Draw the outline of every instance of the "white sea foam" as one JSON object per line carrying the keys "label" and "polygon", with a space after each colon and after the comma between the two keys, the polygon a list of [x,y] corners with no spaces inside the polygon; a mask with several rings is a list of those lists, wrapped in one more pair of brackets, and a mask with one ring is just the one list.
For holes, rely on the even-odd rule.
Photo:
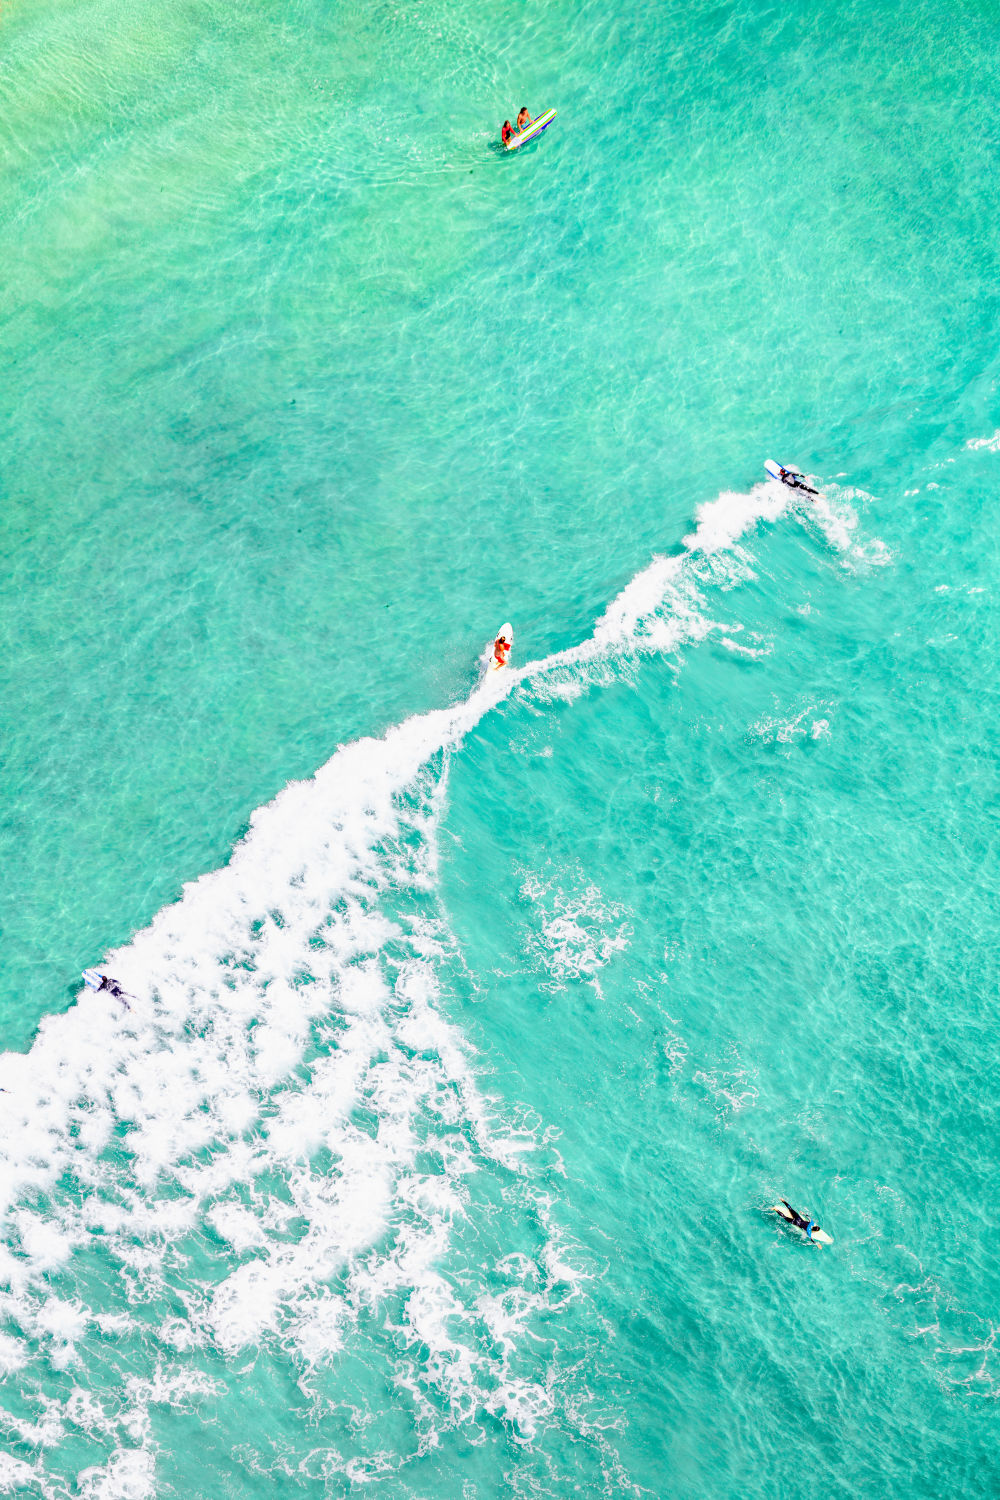
{"label": "white sea foam", "polygon": [[86,1500],[150,1500],[155,1493],[154,1459],[150,1450],[137,1448],[118,1448],[105,1464],[86,1469],[79,1474],[79,1493]]}
{"label": "white sea foam", "polygon": [[829,486],[809,507],[803,514],[804,519],[818,528],[832,547],[842,555],[844,566],[859,571],[891,565],[893,559],[891,551],[881,538],[861,533],[858,505],[870,503],[872,497],[862,490],[848,487]]}
{"label": "white sea foam", "polygon": [[[128,1011],[108,995],[85,992],[70,1012],[44,1020],[30,1054],[0,1056],[0,1208],[7,1229],[0,1250],[0,1368],[17,1372],[36,1420],[0,1414],[0,1427],[40,1453],[41,1469],[12,1460],[0,1469],[0,1488],[29,1480],[43,1494],[53,1478],[96,1500],[143,1500],[156,1489],[149,1407],[212,1403],[217,1389],[195,1362],[203,1351],[234,1361],[265,1340],[281,1345],[304,1374],[336,1357],[364,1312],[376,1311],[394,1354],[394,1376],[429,1444],[441,1422],[490,1411],[527,1442],[553,1406],[552,1390],[513,1365],[538,1312],[576,1294],[579,1275],[551,1225],[539,1260],[528,1255],[504,1292],[483,1292],[484,1266],[465,1289],[441,1273],[477,1171],[526,1183],[525,1155],[535,1134],[497,1120],[461,1037],[441,1012],[439,988],[455,947],[434,903],[438,827],[451,751],[510,690],[569,698],[651,651],[672,652],[726,626],[708,618],[705,590],[733,588],[753,570],[738,540],[752,527],[782,515],[788,496],[761,485],[747,495],[723,495],[703,508],[682,553],[654,559],[611,603],[586,643],[484,680],[465,702],[406,720],[383,737],[343,746],[310,781],[292,784],[257,814],[226,867],[199,879],[104,965],[136,998]],[[575,896],[544,880],[534,895],[542,915],[539,950],[554,982],[595,975],[628,940],[628,917],[589,886]],[[110,1416],[86,1389],[87,1352],[100,1340],[103,1363],[119,1342],[124,1396]],[[95,1461],[68,1473],[46,1467],[68,1424],[93,1439]]]}
{"label": "white sea foam", "polygon": [[596,884],[584,878],[581,871],[568,871],[559,877],[534,873],[526,873],[519,888],[522,898],[530,902],[538,923],[538,932],[529,947],[549,975],[544,988],[563,989],[569,980],[582,978],[594,981],[598,972],[627,947],[631,931],[628,912],[623,907],[605,899]]}
{"label": "white sea foam", "polygon": [[720,645],[734,655],[753,661],[760,660],[769,655],[773,646],[756,632],[750,633],[741,641],[735,640],[730,636],[724,635],[720,637]]}
{"label": "white sea foam", "polygon": [[36,1493],[51,1494],[37,1470],[22,1460],[0,1450],[0,1494],[26,1494],[33,1490]]}
{"label": "white sea foam", "polygon": [[705,1089],[714,1102],[717,1118],[721,1121],[754,1105],[758,1099],[759,1089],[751,1080],[751,1073],[740,1065],[730,1070],[707,1070],[696,1072],[693,1076],[693,1081]]}
{"label": "white sea foam", "polygon": [[747,492],[726,492],[698,508],[696,532],[685,538],[685,546],[692,552],[714,554],[723,550],[733,552],[739,539],[761,522],[774,523],[784,514],[788,506],[790,492],[787,487],[766,481]]}
{"label": "white sea foam", "polygon": [[1000,428],[989,437],[967,440],[964,447],[968,450],[985,450],[993,452],[1000,452]]}
{"label": "white sea foam", "polygon": [[705,587],[726,590],[753,577],[751,559],[738,540],[760,524],[776,522],[788,507],[788,492],[781,487],[762,483],[746,493],[726,492],[698,509],[696,529],[684,539],[683,549],[672,556],[657,556],[628,582],[600,617],[590,639],[519,669],[515,675],[548,696],[556,696],[561,689],[545,685],[568,668],[577,669],[571,681],[588,683],[611,677],[608,657],[655,651],[669,653],[704,639],[711,631],[735,629],[707,617]]}
{"label": "white sea foam", "polygon": [[767,743],[789,744],[807,737],[814,740],[829,736],[829,719],[810,719],[810,715],[816,711],[816,705],[810,703],[789,718],[764,716],[752,724],[750,732],[753,737]]}

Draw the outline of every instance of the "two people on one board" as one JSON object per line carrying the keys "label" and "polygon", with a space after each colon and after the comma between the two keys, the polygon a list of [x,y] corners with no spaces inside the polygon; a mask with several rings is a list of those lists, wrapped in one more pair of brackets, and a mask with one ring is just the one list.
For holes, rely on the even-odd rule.
{"label": "two people on one board", "polygon": [[[522,107],[517,117],[516,131],[519,133],[533,122],[531,117],[526,107]],[[509,120],[505,120],[502,127],[501,134],[502,143],[507,146],[514,132]]]}

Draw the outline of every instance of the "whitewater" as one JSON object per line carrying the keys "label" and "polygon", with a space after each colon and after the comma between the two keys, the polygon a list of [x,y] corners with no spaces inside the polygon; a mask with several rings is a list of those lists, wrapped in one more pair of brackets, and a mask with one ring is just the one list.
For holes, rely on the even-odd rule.
{"label": "whitewater", "polygon": [[[530,1444],[558,1398],[545,1379],[517,1375],[517,1356],[538,1314],[582,1294],[585,1278],[556,1230],[547,1230],[530,1258],[515,1240],[459,1287],[445,1272],[473,1173],[489,1175],[498,1194],[536,1195],[530,1159],[546,1129],[506,1117],[448,1009],[449,974],[462,959],[436,898],[440,819],[446,816],[449,763],[475,725],[513,692],[543,708],[631,670],[644,652],[676,653],[716,631],[729,649],[742,650],[726,624],[706,614],[705,585],[724,593],[754,574],[742,538],[791,511],[853,566],[881,545],[854,541],[858,512],[847,498],[803,506],[773,483],[707,503],[680,552],[653,560],[608,607],[586,642],[482,680],[463,703],[409,718],[382,737],[343,745],[310,781],[291,785],[255,815],[227,866],[196,881],[125,947],[106,954],[102,965],[136,998],[128,1005],[86,991],[67,1014],[45,1019],[29,1055],[0,1058],[4,1239],[0,1313],[21,1331],[0,1341],[4,1374],[17,1375],[30,1415],[12,1421],[17,1438],[39,1450],[36,1461],[8,1458],[0,1478],[8,1492],[30,1481],[54,1496],[66,1482],[94,1497],[157,1493],[150,1406],[207,1403],[238,1374],[238,1363],[212,1375],[194,1355],[213,1351],[232,1363],[265,1341],[275,1344],[303,1393],[364,1323],[370,1357],[413,1402],[414,1443],[434,1445],[442,1423],[474,1425],[491,1415]],[[328,1458],[328,1473],[392,1475],[400,1455],[360,1442],[357,1454]],[[110,1406],[85,1373],[111,1364],[127,1394]],[[83,1433],[89,1460],[74,1472],[65,1463]]]}

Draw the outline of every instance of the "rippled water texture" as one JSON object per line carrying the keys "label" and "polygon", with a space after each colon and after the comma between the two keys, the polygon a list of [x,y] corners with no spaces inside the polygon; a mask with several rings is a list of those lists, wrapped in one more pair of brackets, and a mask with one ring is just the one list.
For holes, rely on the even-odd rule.
{"label": "rippled water texture", "polygon": [[[143,6],[8,0],[0,14],[1,666],[0,945],[0,1493],[113,1500],[289,1493],[482,1500],[495,1496],[982,1496],[999,1488],[995,1271],[997,911],[997,298],[993,242],[999,23],[990,7],[534,6]],[[512,157],[497,150],[498,124],[521,106],[560,111],[545,135]],[[781,1195],[820,1218],[835,1244],[808,1247],[765,1212]],[[766,455],[820,475],[818,502],[760,483]],[[516,627],[513,670],[482,681],[480,656],[502,619]],[[79,993],[82,967],[117,973],[133,1001]]]}

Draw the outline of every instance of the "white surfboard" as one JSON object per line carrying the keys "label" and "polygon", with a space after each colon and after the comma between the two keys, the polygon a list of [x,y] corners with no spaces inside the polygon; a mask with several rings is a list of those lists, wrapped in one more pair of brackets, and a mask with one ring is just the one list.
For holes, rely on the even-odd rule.
{"label": "white surfboard", "polygon": [[557,114],[556,109],[551,109],[527,126],[519,133],[512,135],[507,143],[507,149],[512,151],[532,139],[545,130]]}
{"label": "white surfboard", "polygon": [[[791,1227],[796,1228],[805,1240],[805,1231],[794,1224],[791,1213],[784,1203],[773,1205],[773,1211],[779,1214]],[[820,1245],[831,1245],[833,1241],[831,1236],[824,1230],[816,1227],[809,1238],[811,1242]]]}
{"label": "white surfboard", "polygon": [[[513,642],[513,628],[510,622],[505,622],[497,633],[490,651],[488,670],[493,672],[503,670],[509,663],[509,657]],[[496,650],[496,644],[502,637],[507,643],[508,648],[506,660],[501,661],[497,659]]]}
{"label": "white surfboard", "polygon": [[764,467],[769,476],[777,480],[781,481],[781,471],[782,467],[788,472],[797,475],[802,473],[792,465],[780,465],[772,459],[769,458],[764,461]]}
{"label": "white surfboard", "polygon": [[87,987],[91,989],[96,990],[100,988],[103,976],[98,971],[91,969],[83,971],[82,976]]}

